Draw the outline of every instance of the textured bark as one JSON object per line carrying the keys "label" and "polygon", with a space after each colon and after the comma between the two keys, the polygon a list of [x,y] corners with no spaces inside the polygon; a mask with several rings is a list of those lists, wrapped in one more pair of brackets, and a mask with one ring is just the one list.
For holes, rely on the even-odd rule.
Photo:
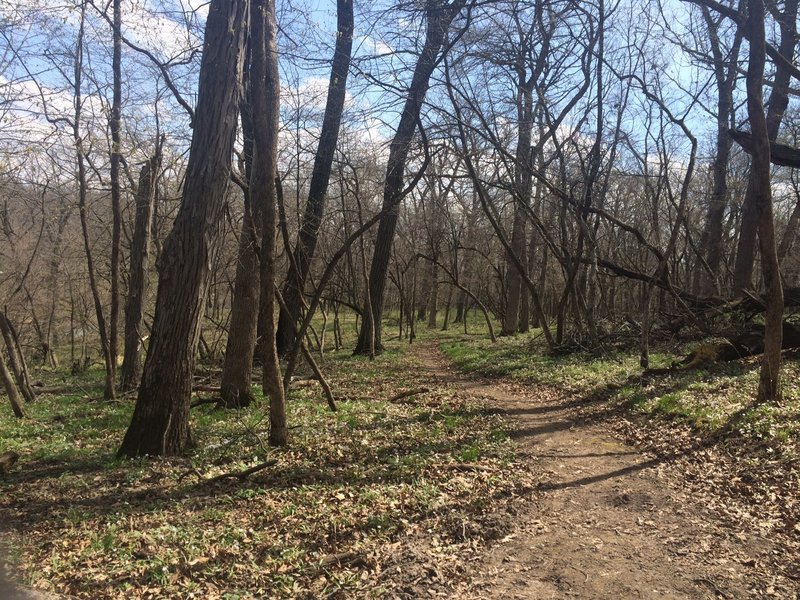
{"label": "textured bark", "polygon": [[[249,208],[245,213],[240,234],[238,257],[229,331],[221,380],[221,405],[227,408],[243,408],[252,402],[251,384],[260,298],[260,281],[258,252],[256,239],[260,239],[260,226],[256,232],[253,213]],[[255,218],[260,219],[261,210]]]}
{"label": "textured bark", "polygon": [[[761,213],[759,201],[760,190],[754,188],[755,182],[750,177],[744,200],[734,272],[733,293],[738,296],[745,289],[751,286],[755,253],[756,232],[760,229]],[[772,142],[776,140],[785,111],[788,106],[791,75],[782,65],[777,64],[772,90],[769,98],[766,119],[768,141]],[[783,56],[791,58],[794,54],[798,36],[797,29],[798,0],[787,0],[780,23],[781,37],[779,51]],[[752,34],[752,30],[748,25],[747,30]],[[769,156],[769,145],[767,145],[767,156]]]}
{"label": "textured bark", "polygon": [[[518,259],[521,266],[527,273],[528,261],[526,230],[527,213],[530,203],[532,186],[531,163],[531,147],[533,120],[533,103],[532,98],[533,80],[526,80],[524,70],[520,76],[519,87],[517,93],[518,136],[515,160],[514,187],[515,185],[514,202],[515,208],[511,239],[511,250]],[[513,257],[506,253],[506,303],[501,335],[514,335],[520,329],[520,312],[523,289],[522,275],[517,267]]]}
{"label": "textured bark", "polygon": [[776,246],[772,205],[770,162],[770,132],[763,108],[763,76],[765,64],[765,10],[763,0],[749,0],[747,25],[750,36],[750,53],[746,79],[748,116],[754,145],[748,189],[752,191],[758,226],[758,233],[766,300],[764,348],[759,381],[758,398],[760,402],[779,400],[780,394],[780,371],[782,336],[783,296]]}
{"label": "textured bark", "polygon": [[344,105],[347,79],[351,57],[354,21],[352,0],[337,0],[337,36],[321,133],[313,168],[305,211],[294,252],[283,294],[288,311],[281,309],[277,334],[277,347],[280,354],[285,354],[294,341],[295,326],[299,316],[303,290],[316,249],[318,232],[325,205],[326,196],[337,142]]}
{"label": "textured bark", "polygon": [[[251,388],[254,356],[258,358],[258,364],[261,364],[264,337],[258,340],[259,325],[260,287],[260,265],[258,253],[263,221],[263,203],[253,203],[249,187],[245,193],[245,212],[240,233],[237,264],[229,327],[221,379],[221,405],[227,408],[243,408],[253,401]],[[244,173],[249,181],[253,172],[253,126],[248,67],[243,74],[246,82],[245,97],[240,107],[243,138]]]}
{"label": "textured bark", "polygon": [[261,240],[260,261],[261,294],[260,309],[264,325],[264,334],[262,362],[262,384],[264,393],[269,399],[270,428],[269,443],[275,447],[288,444],[285,397],[276,345],[275,300],[275,287],[276,275],[275,262],[277,215],[276,204],[277,198],[276,181],[278,146],[280,85],[279,81],[277,43],[277,26],[274,0],[252,0],[252,47],[250,77],[252,105],[254,150],[254,167],[250,182],[251,202],[262,206],[263,235]]}
{"label": "textured bark", "polygon": [[120,388],[125,391],[134,389],[138,385],[141,369],[139,353],[144,332],[143,324],[144,304],[147,292],[147,277],[149,269],[152,223],[158,176],[161,163],[161,152],[164,139],[163,136],[157,143],[153,156],[141,167],[135,202],[135,215],[134,230],[131,245],[128,290],[125,307],[124,355],[121,371]]}
{"label": "textured bark", "polygon": [[212,0],[207,20],[193,133],[181,205],[172,230],[165,241],[161,257],[155,316],[134,415],[118,454],[126,457],[180,454],[192,444],[188,418],[195,356],[200,334],[200,323],[208,288],[209,272],[219,248],[225,192],[228,186],[236,127],[248,16],[246,0]]}
{"label": "textured bark", "polygon": [[432,1],[427,3],[426,14],[426,34],[424,44],[416,65],[398,127],[391,143],[384,184],[382,209],[385,213],[380,220],[370,269],[368,301],[363,314],[370,314],[372,318],[363,320],[355,350],[356,354],[368,354],[374,341],[375,351],[382,351],[381,335],[384,295],[388,266],[403,193],[404,171],[421,110],[437,60],[451,22],[465,4],[465,0],[456,0],[448,4]]}

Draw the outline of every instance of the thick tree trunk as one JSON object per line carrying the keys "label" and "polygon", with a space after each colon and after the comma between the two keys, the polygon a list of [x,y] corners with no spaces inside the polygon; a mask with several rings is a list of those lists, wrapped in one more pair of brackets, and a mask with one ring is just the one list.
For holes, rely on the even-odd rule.
{"label": "thick tree trunk", "polygon": [[281,309],[277,333],[277,345],[279,354],[286,354],[294,340],[295,325],[299,317],[302,293],[315,252],[319,227],[321,222],[344,105],[347,80],[352,50],[354,21],[352,0],[337,0],[337,36],[320,139],[315,158],[303,220],[299,233],[283,294],[288,311]]}
{"label": "thick tree trunk", "polygon": [[[518,136],[515,159],[514,188],[514,216],[511,239],[511,250],[527,274],[528,264],[528,252],[526,234],[526,223],[530,204],[532,187],[531,160],[531,146],[533,122],[533,80],[526,81],[526,71],[521,71],[517,94]],[[520,313],[523,290],[523,274],[519,272],[515,259],[507,253],[506,260],[506,306],[501,335],[514,335],[520,329]]]}
{"label": "thick tree trunk", "polygon": [[382,351],[381,330],[386,277],[403,191],[403,182],[406,163],[418,122],[421,108],[428,90],[430,77],[433,72],[448,29],[453,19],[464,5],[465,0],[455,0],[448,4],[440,2],[428,2],[426,12],[426,35],[424,44],[416,65],[402,114],[394,137],[391,143],[384,184],[382,209],[386,212],[380,220],[370,269],[368,301],[370,305],[365,307],[364,314],[372,317],[363,320],[355,350],[355,354],[368,354],[374,342],[375,351]]}
{"label": "thick tree trunk", "polygon": [[[251,382],[261,293],[260,288],[260,265],[256,240],[261,240],[260,229],[256,232],[252,210],[248,207],[244,216],[241,230],[235,283],[228,336],[221,380],[221,405],[227,408],[243,408],[252,402]],[[255,219],[261,220],[261,209]]]}
{"label": "thick tree trunk", "polygon": [[276,283],[275,255],[276,245],[277,215],[276,205],[277,197],[276,183],[278,144],[280,86],[278,68],[277,37],[277,26],[274,0],[252,0],[252,47],[250,77],[252,105],[254,150],[254,167],[250,182],[251,201],[253,205],[260,204],[262,208],[263,230],[261,241],[260,266],[261,291],[260,310],[264,325],[264,332],[262,364],[262,384],[264,393],[270,400],[270,422],[269,443],[275,447],[288,444],[285,397],[276,345],[275,301]]}
{"label": "thick tree trunk", "polygon": [[[267,337],[258,335],[263,332],[263,320],[259,316],[261,294],[259,248],[263,224],[263,203],[252,201],[252,194],[249,187],[245,193],[245,210],[240,234],[237,264],[228,335],[221,378],[221,405],[227,408],[241,408],[250,404],[253,399],[251,388],[254,356],[260,366]],[[244,169],[248,182],[253,178],[253,141],[252,92],[248,65],[244,74],[245,82],[245,96],[240,106],[243,140]]]}
{"label": "thick tree trunk", "polygon": [[763,76],[765,64],[765,10],[763,0],[748,0],[748,15],[747,24],[750,34],[750,53],[746,79],[748,116],[754,143],[748,188],[753,194],[754,205],[757,211],[758,233],[766,300],[764,350],[759,381],[758,398],[760,402],[779,400],[780,394],[780,372],[782,337],[783,295],[776,246],[772,205],[770,162],[770,133],[763,109]]}
{"label": "thick tree trunk", "polygon": [[144,305],[147,292],[152,222],[158,176],[161,163],[161,153],[164,137],[156,141],[156,146],[153,156],[142,166],[139,177],[135,205],[135,217],[133,237],[131,244],[128,290],[125,307],[124,355],[121,371],[120,388],[125,391],[132,390],[138,385],[141,369],[139,356],[144,330],[143,325]]}
{"label": "thick tree trunk", "polygon": [[[748,183],[743,206],[734,272],[733,293],[739,295],[752,284],[753,267],[755,258],[756,234],[760,227],[762,213],[759,204],[761,191],[753,187],[756,183],[751,176]],[[767,105],[766,124],[768,141],[774,142],[777,138],[782,120],[789,101],[789,87],[791,76],[787,69],[777,64],[772,91]],[[781,39],[779,51],[782,56],[793,57],[797,41],[797,28],[798,0],[786,0],[783,17],[780,21]]]}
{"label": "thick tree trunk", "polygon": [[180,454],[192,444],[188,418],[196,350],[199,340],[201,319],[208,289],[209,272],[218,252],[225,195],[228,186],[236,127],[248,17],[246,0],[212,0],[208,13],[193,133],[181,206],[172,230],[165,242],[161,257],[155,316],[134,415],[118,454],[127,457]]}

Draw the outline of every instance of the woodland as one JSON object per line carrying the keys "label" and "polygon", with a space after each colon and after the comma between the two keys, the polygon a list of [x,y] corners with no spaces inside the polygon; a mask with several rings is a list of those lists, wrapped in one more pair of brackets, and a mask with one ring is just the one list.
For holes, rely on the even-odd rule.
{"label": "woodland", "polygon": [[6,400],[0,405],[0,597],[41,598],[611,598],[791,598],[800,595],[800,90],[798,0],[422,0],[394,2],[339,0],[9,0],[0,2],[0,370]]}

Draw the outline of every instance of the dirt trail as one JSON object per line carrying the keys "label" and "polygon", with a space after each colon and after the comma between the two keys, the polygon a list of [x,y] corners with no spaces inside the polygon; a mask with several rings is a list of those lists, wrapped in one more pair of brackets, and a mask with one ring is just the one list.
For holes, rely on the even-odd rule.
{"label": "dirt trail", "polygon": [[765,554],[774,551],[769,541],[745,531],[735,531],[718,521],[709,509],[687,500],[681,492],[681,479],[674,469],[620,442],[605,431],[602,425],[582,422],[568,398],[547,390],[495,382],[476,381],[455,371],[433,342],[418,347],[423,364],[437,384],[454,386],[463,393],[489,400],[515,419],[514,436],[543,481],[522,513],[515,518],[512,533],[489,549],[482,562],[478,562],[468,589],[459,590],[461,597],[477,598],[526,599],[573,598],[600,599],[652,598],[665,599],[798,597],[798,589],[788,580],[772,577],[761,568]]}

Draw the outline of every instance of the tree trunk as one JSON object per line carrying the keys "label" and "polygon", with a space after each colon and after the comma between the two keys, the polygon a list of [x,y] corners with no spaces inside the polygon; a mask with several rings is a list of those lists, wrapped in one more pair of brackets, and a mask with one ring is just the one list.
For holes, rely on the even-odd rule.
{"label": "tree trunk", "polygon": [[263,228],[260,257],[260,269],[261,289],[260,310],[264,325],[264,332],[262,364],[262,384],[264,393],[270,400],[270,422],[269,443],[274,446],[282,446],[288,444],[285,397],[276,345],[275,301],[276,283],[275,259],[277,215],[276,206],[277,195],[276,184],[278,144],[280,87],[278,68],[277,37],[277,26],[274,0],[252,0],[252,48],[250,78],[253,115],[254,167],[250,182],[251,200],[253,204],[261,204]]}
{"label": "tree trunk", "polygon": [[78,193],[78,206],[90,288],[92,295],[105,367],[105,380],[104,399],[113,399],[115,395],[115,365],[112,359],[105,317],[97,281],[87,218],[87,204],[88,188],[83,141],[80,129],[83,105],[82,90],[83,62],[83,49],[85,29],[85,4],[81,4],[80,19],[74,66],[74,90],[73,105],[74,109],[72,127],[73,141],[75,146],[77,169]]}
{"label": "tree trunk", "polygon": [[113,398],[118,355],[118,337],[120,294],[119,288],[120,280],[120,254],[122,221],[120,171],[122,157],[121,150],[121,103],[122,99],[121,82],[121,0],[113,0],[113,8],[112,101],[109,123],[111,138],[110,173],[112,216],[111,266],[109,329],[110,389],[106,390],[105,398]]}
{"label": "tree trunk", "polygon": [[[742,212],[742,216],[735,264],[733,289],[734,295],[740,295],[743,290],[751,286],[755,253],[756,234],[760,227],[762,213],[759,202],[764,200],[760,197],[761,191],[753,187],[756,183],[752,177],[748,181]],[[776,141],[784,113],[789,103],[789,85],[791,81],[791,74],[779,64],[776,68],[773,85],[767,107],[766,124],[769,143]],[[781,31],[780,54],[786,57],[793,57],[797,41],[797,28],[798,0],[787,0],[782,18],[779,22]]]}
{"label": "tree trunk", "polygon": [[196,349],[199,341],[201,319],[208,289],[209,272],[218,252],[225,195],[228,186],[235,135],[248,18],[246,0],[212,0],[208,14],[192,140],[180,210],[162,251],[154,321],[134,415],[118,454],[127,457],[147,455],[178,455],[193,444],[188,419]]}
{"label": "tree trunk", "polygon": [[729,57],[725,60],[718,34],[718,25],[712,18],[708,9],[703,7],[703,15],[708,27],[714,61],[713,65],[718,92],[716,154],[711,168],[713,183],[711,200],[708,209],[702,243],[702,249],[710,273],[697,269],[696,273],[702,282],[698,291],[703,295],[710,295],[713,291],[720,292],[719,276],[723,251],[722,244],[724,216],[728,201],[727,172],[732,142],[728,132],[733,106],[733,88],[737,74],[739,42],[742,38],[738,35]]}
{"label": "tree trunk", "polygon": [[17,388],[27,402],[32,402],[37,399],[30,382],[28,367],[21,347],[16,329],[8,318],[5,312],[0,312],[0,330],[7,350],[12,373],[16,381]]}
{"label": "tree trunk", "polygon": [[750,53],[746,79],[748,116],[754,145],[753,149],[748,189],[752,190],[754,203],[757,213],[758,232],[766,301],[764,349],[759,382],[758,402],[779,400],[780,394],[780,373],[782,334],[783,296],[775,237],[772,205],[770,161],[770,133],[763,109],[763,76],[765,64],[765,12],[763,0],[748,0],[748,13],[747,24],[750,34]]}
{"label": "tree trunk", "polygon": [[131,245],[128,290],[125,309],[124,356],[121,371],[120,388],[125,391],[134,389],[138,384],[141,370],[139,354],[144,331],[143,326],[144,306],[147,290],[152,223],[158,176],[161,163],[161,153],[164,140],[163,136],[157,141],[153,156],[141,168],[136,196],[134,230]]}
{"label": "tree trunk", "polygon": [[[263,319],[259,322],[261,296],[259,245],[262,236],[263,218],[263,203],[253,202],[252,192],[249,188],[245,193],[245,210],[239,240],[238,256],[228,334],[221,379],[221,405],[227,408],[242,408],[250,404],[253,399],[251,388],[254,356],[260,366],[267,337],[263,336]],[[243,140],[244,170],[249,182],[253,177],[253,140],[252,88],[250,84],[249,65],[244,72],[245,83],[245,96],[240,106]]]}
{"label": "tree trunk", "polygon": [[379,223],[370,271],[368,300],[371,306],[365,306],[364,314],[372,317],[363,321],[355,351],[356,354],[369,354],[373,339],[376,352],[382,350],[381,329],[386,276],[403,192],[403,182],[406,163],[418,122],[421,108],[428,90],[430,77],[435,69],[439,53],[452,20],[464,5],[465,0],[455,0],[448,4],[440,2],[428,2],[426,12],[426,35],[424,44],[416,65],[402,114],[394,137],[391,143],[384,184],[382,209],[386,212]]}
{"label": "tree trunk", "polygon": [[295,260],[290,262],[288,276],[283,295],[288,311],[281,309],[277,333],[277,345],[279,354],[285,354],[293,342],[295,328],[300,312],[301,298],[317,243],[317,236],[324,208],[334,155],[336,148],[345,99],[346,86],[352,50],[354,21],[352,0],[337,0],[337,36],[320,139],[315,158],[303,220],[293,255]]}
{"label": "tree trunk", "polygon": [[0,376],[2,380],[13,411],[16,417],[24,419],[25,415],[21,396],[13,377],[9,370],[2,352],[0,352]]}

